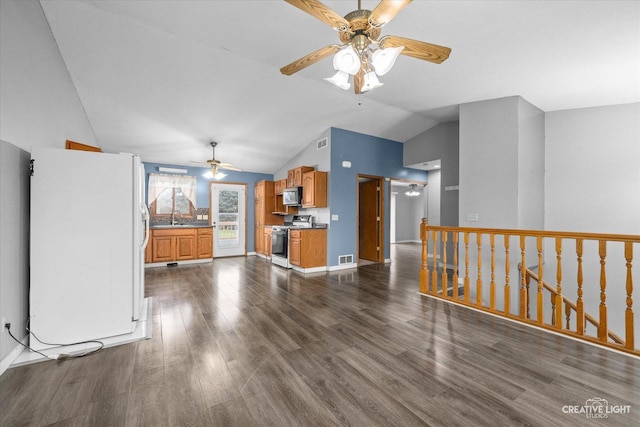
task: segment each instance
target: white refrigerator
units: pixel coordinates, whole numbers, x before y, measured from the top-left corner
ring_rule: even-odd
[[[113,154],[38,147],[32,149],[30,241],[30,346],[38,350],[60,345],[127,334],[134,331],[144,301],[144,253],[148,238],[148,213],[144,200],[145,173],[140,157],[130,154]],[[34,334],[46,344],[34,338]]]

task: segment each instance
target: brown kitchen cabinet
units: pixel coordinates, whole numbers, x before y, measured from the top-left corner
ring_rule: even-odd
[[[304,268],[322,267],[326,265],[326,229],[314,229],[296,230],[292,229],[289,233],[289,262],[293,265]]]
[[[263,253],[267,256],[271,256],[272,240],[272,227],[270,226],[265,226],[263,232],[263,247],[262,245]]]
[[[257,254],[267,255],[267,249],[270,253],[270,244],[268,248],[265,245],[265,225],[282,225],[284,220],[283,216],[274,214],[276,211],[275,182],[263,180],[256,183],[254,187],[255,196],[254,215],[254,249]]]
[[[303,192],[302,208],[323,208],[328,206],[327,201],[327,189],[328,173],[319,171],[304,172],[302,180]]]
[[[276,196],[278,195],[282,195],[283,191],[287,188],[287,178],[276,181],[275,180],[274,187],[274,192]]]
[[[210,226],[206,228],[197,228],[197,258],[202,259],[213,258],[213,230]]]
[[[145,253],[145,262],[159,263],[211,258],[213,257],[212,227],[192,228],[187,228],[157,229],[150,230],[150,237],[147,249]],[[146,253],[150,251],[150,261]]]
[[[299,187],[303,185],[302,181],[303,177],[303,174],[307,172],[314,171],[315,169],[314,167],[306,166],[302,166],[295,168],[288,171],[287,180],[287,188],[295,187]]]

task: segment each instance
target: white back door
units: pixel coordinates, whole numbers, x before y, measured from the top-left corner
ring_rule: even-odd
[[[214,257],[237,256],[244,256],[246,253],[246,185],[216,182],[211,182],[211,219],[214,226],[214,247],[213,249]]]

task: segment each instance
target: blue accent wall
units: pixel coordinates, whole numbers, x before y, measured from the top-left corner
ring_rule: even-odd
[[[329,204],[331,211],[331,215],[339,215],[338,221],[331,221],[329,232],[329,248],[328,253],[330,266],[338,266],[338,256],[351,254],[355,256],[358,242],[357,229],[357,206],[358,174],[381,176],[387,178],[427,181],[427,172],[403,167],[403,143],[336,128],[331,128],[331,165],[329,177]],[[384,194],[385,200],[384,216],[385,232],[385,243],[384,248],[385,260],[390,257],[389,215],[390,209],[390,182],[385,182]],[[343,160],[351,162],[351,167],[345,169],[342,165]]]
[[[228,175],[222,179],[216,180],[218,182],[247,183],[247,201],[246,205],[247,211],[247,252],[255,251],[254,232],[254,187],[256,182],[263,180],[273,180],[273,175],[248,172],[226,171],[223,172]],[[158,171],[158,166],[185,169],[188,171],[186,175],[195,176],[197,181],[196,208],[209,208],[209,202],[210,180],[202,176],[207,172],[208,168],[143,162],[145,169],[145,198],[148,193],[148,181],[150,173],[164,173]],[[144,201],[148,204],[148,199]]]

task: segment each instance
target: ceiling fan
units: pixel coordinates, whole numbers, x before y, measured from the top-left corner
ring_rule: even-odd
[[[347,91],[351,86],[348,80],[350,75],[354,76],[354,93],[360,94],[382,85],[376,78],[389,72],[399,54],[435,63],[441,63],[449,57],[450,48],[411,39],[389,35],[380,38],[381,28],[395,17],[412,0],[383,0],[371,11],[360,8],[362,1],[358,0],[358,9],[349,13],[343,17],[317,0],[284,0],[288,3],[315,17],[338,31],[342,45],[329,45],[313,52],[281,68],[281,73],[291,75],[334,53],[333,65],[337,72],[333,77],[324,79]]]
[[[210,179],[213,178],[222,178],[227,175],[221,172],[222,169],[226,170],[239,171],[243,170],[234,166],[230,163],[225,163],[221,162],[215,158],[215,148],[218,143],[214,141],[211,141],[210,144],[212,148],[212,158],[206,161],[206,162],[210,169],[204,176]]]

